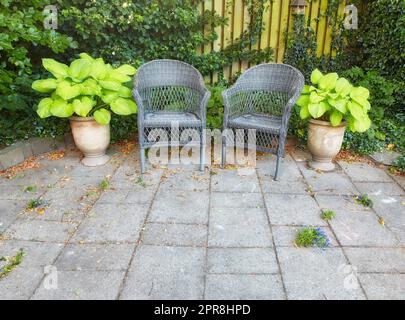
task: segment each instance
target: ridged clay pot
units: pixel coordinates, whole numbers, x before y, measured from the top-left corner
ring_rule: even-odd
[[[90,167],[103,165],[109,161],[110,157],[106,155],[106,151],[110,143],[110,128],[109,124],[105,125],[101,125],[95,121],[93,117],[71,117],[70,120],[71,129],[76,147],[85,155],[81,162],[86,166],[90,166]]]

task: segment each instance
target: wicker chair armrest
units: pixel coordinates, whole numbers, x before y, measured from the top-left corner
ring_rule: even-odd
[[[132,91],[132,94],[135,101],[137,105],[138,110],[137,114],[138,118],[138,124],[140,120],[143,120],[144,116],[144,109],[142,99],[138,90],[135,86]]]
[[[203,123],[205,124],[206,118],[206,111],[208,103],[209,100],[211,96],[211,92],[204,86],[202,89],[201,93],[201,97],[199,107],[199,115]]]
[[[232,97],[236,94],[243,92],[243,88],[237,83],[235,83],[235,84],[221,93],[223,98],[224,108],[224,115],[223,124],[225,129],[227,126],[228,119],[230,114],[232,114],[233,105],[230,103]]]

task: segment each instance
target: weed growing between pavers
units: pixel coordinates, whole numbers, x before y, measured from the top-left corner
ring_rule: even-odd
[[[5,266],[3,266],[0,270],[0,280],[5,277],[22,262],[23,258],[25,255],[25,253],[23,249],[19,249],[19,250],[16,255],[9,257],[5,257],[7,256],[0,257],[0,261],[6,262]]]
[[[29,192],[36,192],[37,188],[37,186],[35,185],[29,185],[31,186],[27,186],[24,188],[24,192],[28,193]]]
[[[108,190],[110,187],[109,179],[106,177],[104,180],[103,179],[99,185],[100,190],[103,191]]]
[[[49,201],[47,201],[41,198],[36,198],[38,199],[30,199],[28,202],[26,209],[26,211],[30,211],[30,212],[34,211],[39,214],[44,214],[46,209],[49,205]]]
[[[321,218],[326,221],[332,220],[335,216],[337,214],[332,210],[326,210],[321,213]]]
[[[363,205],[365,207],[373,208],[373,203],[372,199],[369,198],[367,194],[363,194],[363,195],[356,196],[355,199],[357,203]]]
[[[319,228],[311,227],[305,227],[298,231],[298,232],[296,236],[295,243],[296,246],[301,247],[314,247],[325,248],[330,246],[330,241],[328,237],[325,233],[324,231]]]
[[[139,185],[144,188],[148,187],[147,186],[147,185],[142,178],[143,177],[138,177],[135,181],[134,179],[134,183]]]

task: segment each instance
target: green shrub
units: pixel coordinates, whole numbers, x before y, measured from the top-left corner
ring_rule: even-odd
[[[360,68],[355,67],[342,73],[343,76],[347,78],[356,85],[367,87],[370,91],[370,103],[373,107],[370,111],[370,117],[372,121],[371,127],[366,133],[361,135],[356,133],[346,132],[344,142],[344,147],[352,149],[363,154],[368,154],[386,149],[388,145],[392,145],[397,149],[401,151],[405,151],[405,124],[404,101],[401,92],[403,92],[403,86],[396,81],[387,79],[375,71],[366,72]]]
[[[357,36],[357,43],[359,47],[359,64],[368,70],[377,70],[384,76],[401,81],[405,81],[405,52],[403,46],[405,42],[405,1],[401,0],[366,0],[361,8],[362,10],[359,14],[360,21]]]
[[[368,112],[371,108],[370,102],[368,101],[369,95],[368,89],[361,86],[355,87],[345,78],[339,77],[337,73],[329,73],[324,75],[317,69],[312,72],[311,77],[312,85],[305,85],[302,93],[296,104],[301,107],[300,112],[300,117],[305,120],[309,118],[320,119],[326,121],[330,121],[333,127],[341,124],[344,119],[348,124],[348,129],[352,132],[364,132],[369,129],[371,122],[368,116]]]
[[[58,54],[69,48],[73,48],[77,46],[72,38],[53,30],[47,30],[42,27],[44,18],[42,11],[46,5],[52,4],[50,0],[7,0],[0,2],[0,61],[1,65],[0,72],[0,145],[7,145],[18,139],[23,139],[32,136],[55,135],[65,132],[66,127],[62,122],[57,120],[46,121],[37,120],[35,116],[34,105],[38,98],[37,94],[33,93],[30,87],[32,81],[38,78],[36,66],[38,56]]]
[[[396,168],[399,171],[405,173],[405,154],[401,156],[394,160],[393,164]]]
[[[210,89],[211,93],[211,97],[208,103],[207,112],[207,128],[212,129],[222,129],[223,120],[224,108],[223,104],[222,91],[227,88],[223,85],[219,85],[215,86],[211,86]]]
[[[110,64],[105,64],[102,58],[95,59],[85,53],[81,53],[80,58],[72,61],[69,67],[53,59],[43,59],[42,62],[45,69],[52,74],[53,77],[41,80],[37,80],[32,83],[32,88],[41,93],[48,94],[49,97],[44,98],[39,102],[37,110],[38,115],[42,118],[54,116],[62,118],[67,118],[75,115],[81,117],[85,117],[92,116],[100,124],[104,125],[110,123],[111,117],[111,112],[116,114],[125,116],[133,114],[137,112],[137,107],[132,98],[131,90],[124,84],[132,80],[131,76],[136,73],[136,69],[129,65],[123,65],[117,68],[113,68]]]

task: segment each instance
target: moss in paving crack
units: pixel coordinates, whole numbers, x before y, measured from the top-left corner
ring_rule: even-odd
[[[48,202],[40,198],[36,198],[38,199],[31,199],[28,201],[26,209],[30,211],[34,210],[38,208],[48,206],[49,204]]]
[[[36,192],[37,190],[37,186],[35,185],[29,185],[31,186],[27,186],[24,188],[24,192]]]
[[[19,249],[19,250],[16,255],[15,255],[11,257],[0,257],[0,261],[2,261],[6,263],[4,266],[0,268],[0,279],[1,279],[5,277],[22,262],[23,258],[25,255],[25,253],[23,249]]]
[[[319,228],[311,227],[305,227],[298,231],[298,232],[296,236],[295,243],[298,247],[314,247],[325,248],[329,246],[330,245],[330,241],[324,231]]]
[[[321,218],[326,221],[332,220],[335,217],[336,213],[334,211],[330,210],[326,210],[321,213]]]
[[[144,188],[146,188],[147,185],[146,184],[142,178],[143,177],[139,177],[134,181],[135,183],[136,184],[137,184],[143,187]]]
[[[100,190],[103,191],[108,190],[110,186],[109,181],[107,178],[103,180],[102,180],[100,184],[99,185]]]
[[[369,198],[368,195],[364,194],[362,195],[356,196],[356,202],[366,207],[370,207],[371,208],[373,207],[373,203],[372,199]]]

